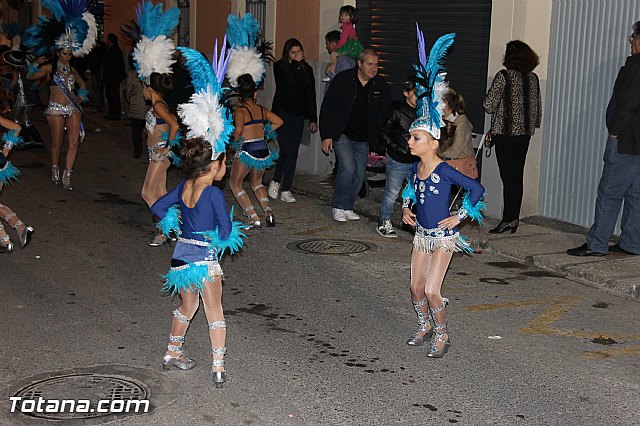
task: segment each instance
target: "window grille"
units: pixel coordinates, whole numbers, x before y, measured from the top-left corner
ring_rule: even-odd
[[[265,33],[266,15],[266,0],[246,0],[246,12],[251,13],[260,25],[260,30],[262,35],[266,34]]]

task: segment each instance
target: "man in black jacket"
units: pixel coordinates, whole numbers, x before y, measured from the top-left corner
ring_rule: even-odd
[[[342,222],[349,220],[358,220],[359,216],[353,212],[354,203],[363,183],[370,145],[375,146],[377,142],[377,129],[391,103],[389,86],[383,78],[377,75],[378,67],[378,54],[366,48],[360,55],[356,68],[352,71],[345,71],[335,76],[324,97],[320,113],[319,124],[322,143],[322,151],[327,155],[334,150],[338,164],[332,203],[333,208],[332,212],[334,220]]]
[[[114,120],[121,120],[121,110],[120,87],[121,83],[126,76],[123,54],[118,44],[118,37],[113,33],[108,34],[108,49],[105,55],[103,65],[103,78],[109,110],[109,114],[107,118]]]
[[[605,149],[603,173],[599,183],[594,222],[587,235],[587,242],[579,247],[567,250],[568,255],[579,256],[604,256],[609,251],[634,255],[640,254],[640,20],[633,25],[633,32],[629,38],[631,46],[631,55],[619,72],[614,87],[613,94],[607,109],[607,124],[609,135]],[[622,217],[620,240],[618,244],[609,247],[608,243],[613,234],[623,200],[624,206]]]

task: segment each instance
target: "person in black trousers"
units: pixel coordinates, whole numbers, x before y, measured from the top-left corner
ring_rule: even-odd
[[[292,38],[285,41],[282,57],[274,64],[274,73],[276,84],[276,90],[272,105],[272,111],[284,120],[284,125],[278,129],[278,140],[280,148],[280,157],[277,162],[274,177],[269,186],[268,195],[275,200],[280,189],[282,189],[281,200],[288,202],[296,202],[295,198],[290,194],[296,168],[298,153],[304,128],[305,120],[309,119],[309,132],[314,133],[318,130],[317,123],[317,112],[315,86],[315,81],[312,68],[305,62],[303,47],[297,39]]]
[[[540,127],[542,114],[541,97],[538,77],[533,71],[539,63],[538,55],[524,42],[516,40],[507,44],[503,64],[506,68],[497,73],[487,94],[484,103],[485,111],[492,115],[491,130],[503,187],[503,213],[501,222],[488,232],[493,233],[516,232],[518,226],[523,194],[523,182],[525,162],[531,136],[536,128]]]
[[[122,50],[119,48],[117,35],[111,32],[108,36],[108,49],[105,55],[103,65],[103,78],[109,110],[108,119],[117,120],[121,120],[121,110],[120,87],[121,83],[126,76]]]

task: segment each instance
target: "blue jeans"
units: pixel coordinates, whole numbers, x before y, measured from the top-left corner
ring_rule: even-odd
[[[595,220],[587,235],[587,244],[591,250],[603,253],[608,253],[608,243],[614,231],[617,220],[623,201],[624,205],[621,225],[620,248],[640,255],[640,155],[618,154],[618,140],[610,138],[607,142],[604,154],[604,164],[603,171],[598,188],[595,212]]]
[[[386,169],[386,182],[381,202],[379,213],[381,221],[389,219],[393,213],[395,203],[402,188],[402,186],[410,171],[412,164],[410,163],[403,163],[393,160],[388,154],[386,157],[387,162]]]
[[[333,149],[337,158],[338,165],[332,203],[333,208],[348,210],[352,210],[357,196],[363,184],[369,149],[369,144],[366,142],[361,142],[353,141],[343,134],[339,139],[333,143]]]

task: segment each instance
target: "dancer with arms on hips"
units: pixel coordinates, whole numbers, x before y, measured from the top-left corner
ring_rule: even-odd
[[[232,255],[242,247],[243,225],[232,221],[233,211],[229,214],[223,191],[212,184],[223,179],[226,171],[225,152],[233,126],[223,100],[225,91],[220,86],[226,67],[226,56],[224,47],[218,61],[217,48],[214,54],[213,72],[202,72],[210,67],[205,58],[194,49],[180,48],[193,79],[195,93],[191,97],[189,103],[180,105],[178,111],[188,129],[187,135],[188,139],[182,151],[184,162],[183,169],[189,177],[152,205],[152,213],[163,219],[157,224],[165,235],[172,232],[179,236],[171,262],[171,269],[167,275],[164,290],[173,294],[180,294],[182,305],[173,312],[174,316],[168,346],[162,361],[164,368],[192,369],[196,362],[183,355],[185,334],[202,298],[208,324],[212,358],[212,378],[216,387],[221,387],[226,379],[224,356],[226,352],[226,323],[221,303],[222,293],[222,270],[218,261],[227,249]]]
[[[0,150],[0,194],[5,184],[9,184],[12,180],[17,179],[19,172],[7,158],[13,147],[21,144],[22,140],[19,134],[21,129],[20,125],[3,117],[0,117],[0,126],[8,129],[3,135],[1,140],[2,146]],[[22,222],[18,216],[6,205],[0,203],[0,218],[10,226],[15,229],[18,235],[20,243],[20,247],[23,248],[30,242],[34,229]],[[13,244],[5,230],[3,225],[0,221],[0,254],[9,253],[13,252]]]
[[[409,151],[421,160],[412,166],[408,185],[403,192],[403,222],[416,227],[411,262],[411,292],[414,309],[418,317],[419,327],[406,344],[417,346],[425,344],[435,335],[427,356],[440,359],[448,350],[451,343],[446,326],[446,312],[449,301],[441,296],[441,289],[445,275],[454,252],[473,252],[468,243],[458,232],[457,225],[467,217],[480,221],[482,217],[480,210],[485,207],[481,199],[484,192],[482,185],[460,173],[441,159],[438,154],[442,140],[450,137],[455,130],[451,123],[445,123],[442,117],[443,109],[442,95],[446,92],[445,72],[441,64],[447,50],[453,43],[455,34],[445,35],[436,41],[427,61],[422,32],[418,29],[418,40],[420,63],[416,65],[416,87],[418,95],[418,117],[410,127]],[[463,187],[468,191],[463,202],[463,206],[454,216],[449,213],[449,203],[452,185]],[[411,202],[417,207],[417,214],[412,213]],[[433,328],[430,324],[429,316],[433,321]]]
[[[73,189],[71,179],[79,145],[84,137],[84,129],[81,121],[82,113],[81,103],[88,101],[88,91],[81,76],[70,64],[72,57],[81,57],[89,53],[95,44],[97,33],[95,18],[88,11],[88,1],[82,0],[73,2],[50,0],[42,3],[52,12],[53,17],[39,17],[38,23],[25,31],[23,44],[37,56],[47,55],[55,49],[56,53],[51,64],[44,64],[36,71],[27,74],[27,79],[36,79],[50,75],[50,97],[48,106],[45,112],[52,136],[51,155],[52,166],[51,179],[55,185],[62,183],[64,189],[69,191]],[[67,130],[68,144],[65,160],[65,168],[60,178],[59,164],[65,129]]]

